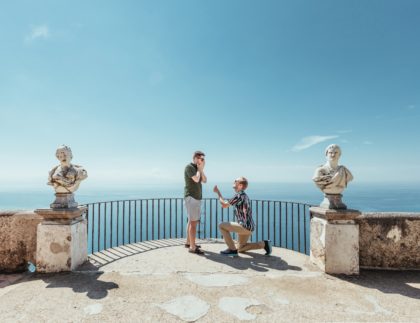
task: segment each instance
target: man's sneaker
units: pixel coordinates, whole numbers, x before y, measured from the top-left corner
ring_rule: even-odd
[[[268,240],[264,240],[264,248],[266,252],[265,256],[266,255],[270,255],[272,252],[272,246],[270,241]]]
[[[236,250],[227,249],[223,251],[220,251],[220,254],[228,256],[238,256],[238,251]]]

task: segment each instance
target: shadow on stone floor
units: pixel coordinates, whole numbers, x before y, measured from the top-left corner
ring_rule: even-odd
[[[40,274],[34,274],[29,280],[34,280],[41,279],[47,284],[46,288],[71,288],[76,293],[85,293],[91,299],[104,299],[108,294],[109,290],[119,288],[119,285],[113,282],[107,282],[99,279],[102,273],[98,272],[84,273],[77,273],[73,272],[73,273]]]
[[[221,255],[221,254],[205,250],[205,254],[202,256],[209,260],[227,265],[239,270],[243,270],[250,269],[254,270],[258,272],[266,272],[270,270],[274,270],[283,271],[287,270],[302,271],[302,268],[297,266],[292,266],[290,265],[279,257],[271,255],[272,256],[266,256],[260,253],[247,252],[236,257],[232,257]]]
[[[99,271],[101,267],[119,260],[125,258],[142,253],[152,251],[157,249],[180,246],[184,245],[186,239],[168,239],[166,240],[152,240],[141,242],[118,246],[118,247],[111,248],[89,255],[89,260],[77,268],[77,272],[94,271]],[[218,243],[211,239],[207,240],[197,239],[197,243],[203,244],[207,244]]]
[[[376,289],[386,294],[397,294],[416,299],[420,299],[420,271],[392,271],[370,270],[362,270],[359,276],[352,276],[336,275],[336,277],[354,284],[356,284],[367,288]]]
[[[25,272],[21,272],[23,273],[0,273],[0,291],[3,287],[4,288],[11,285],[17,284],[22,280],[24,280],[27,276],[28,274]]]

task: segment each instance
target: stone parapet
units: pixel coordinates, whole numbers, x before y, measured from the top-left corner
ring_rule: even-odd
[[[36,214],[32,211],[18,211],[14,210],[10,211],[5,210],[0,212],[0,272],[7,272],[26,271],[28,262],[36,263],[36,258],[37,225],[42,221],[42,217]]]
[[[364,268],[401,270],[402,269],[413,269],[420,270],[420,213],[384,212],[378,212],[374,213],[362,213],[356,220],[359,226],[360,267]]]

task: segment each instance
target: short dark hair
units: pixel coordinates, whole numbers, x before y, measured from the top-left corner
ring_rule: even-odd
[[[247,189],[248,185],[248,180],[244,177],[242,176],[240,177],[236,180],[238,183],[243,185],[243,188],[244,190]]]
[[[205,156],[204,152],[200,151],[195,151],[193,155],[193,159],[197,157]]]

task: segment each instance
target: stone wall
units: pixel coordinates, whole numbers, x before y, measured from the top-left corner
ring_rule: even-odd
[[[358,217],[359,228],[360,268],[366,268],[389,269],[415,269],[420,270],[420,213],[409,213],[385,212],[383,213],[364,213]]]
[[[7,272],[22,271],[26,270],[28,261],[35,263],[37,234],[37,225],[41,222],[42,218],[38,215],[31,211],[0,211],[0,272]]]

